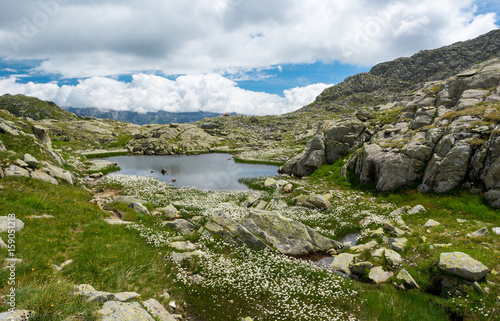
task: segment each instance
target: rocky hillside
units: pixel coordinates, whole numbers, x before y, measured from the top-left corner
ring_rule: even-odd
[[[500,59],[496,58],[479,64],[443,81],[432,81],[424,84],[416,90],[405,92],[386,105],[380,105],[362,109],[353,116],[325,124],[308,144],[304,153],[291,160],[283,169],[283,172],[300,176],[308,175],[324,163],[334,163],[351,152],[356,151],[348,160],[344,168],[344,175],[356,175],[361,182],[373,183],[377,190],[384,192],[418,184],[421,191],[438,193],[449,192],[457,188],[466,188],[473,191],[487,191],[485,196],[492,205],[500,207],[500,144],[500,94],[498,86],[500,79]],[[382,126],[378,122],[377,114],[385,110],[393,110],[397,115],[392,122]]]
[[[0,109],[6,110],[15,116],[29,118],[32,120],[53,119],[58,120],[75,120],[78,118],[74,114],[63,110],[54,103],[53,102],[45,101],[32,97],[28,97],[23,95],[14,95],[6,94],[0,97]]]
[[[374,105],[391,102],[402,92],[420,87],[420,83],[437,80],[443,80],[457,74],[463,70],[471,67],[475,64],[500,56],[500,30],[494,30],[486,34],[474,39],[433,50],[425,50],[407,58],[400,58],[393,61],[382,63],[375,66],[367,73],[362,73],[349,77],[343,82],[335,86],[325,89],[317,98],[313,104],[306,106],[301,110],[337,110],[348,111],[361,105],[370,104]]]

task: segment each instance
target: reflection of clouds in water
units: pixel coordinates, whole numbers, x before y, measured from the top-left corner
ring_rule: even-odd
[[[121,174],[145,176],[152,176],[164,182],[171,183],[173,178],[177,180],[172,184],[176,187],[193,186],[202,189],[225,190],[244,190],[248,189],[245,185],[238,182],[238,178],[243,178],[265,176],[273,176],[277,174],[278,166],[235,163],[232,155],[226,154],[206,154],[202,155],[182,156],[132,156],[112,157],[107,160],[118,163],[121,169],[117,174]],[[161,172],[163,168],[167,170],[167,174],[163,176]]]

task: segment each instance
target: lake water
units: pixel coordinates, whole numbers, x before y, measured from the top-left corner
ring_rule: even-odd
[[[171,183],[176,187],[194,186],[200,189],[223,190],[248,190],[247,186],[238,182],[238,178],[249,178],[265,176],[276,176],[279,166],[254,164],[236,163],[230,154],[203,154],[189,156],[185,155],[175,156],[121,156],[105,158],[107,160],[116,163],[122,169],[114,174],[120,174],[157,177],[160,181]],[[164,175],[161,173],[162,168],[168,172]],[[177,182],[172,182],[173,178]]]

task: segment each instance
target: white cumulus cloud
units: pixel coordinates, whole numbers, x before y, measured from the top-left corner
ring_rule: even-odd
[[[40,84],[31,82],[26,84],[17,82],[15,77],[0,79],[0,93],[21,94],[37,97],[41,99],[53,101],[61,106],[84,107],[97,107],[106,109],[127,110],[142,112],[163,110],[173,112],[208,111],[221,113],[232,112],[254,115],[279,114],[290,112],[310,103],[330,84],[315,84],[304,87],[299,87],[284,91],[284,98],[279,95],[250,91],[239,88],[235,82],[218,74],[202,74],[181,76],[174,80],[154,75],[142,74],[134,74],[131,82],[124,82],[105,77],[92,77],[84,80],[80,80],[78,84],[73,86],[66,85],[60,86],[55,83]]]

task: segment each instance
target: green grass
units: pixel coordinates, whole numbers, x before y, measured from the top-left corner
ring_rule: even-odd
[[[85,155],[88,159],[97,158],[104,158],[116,156],[127,156],[132,154],[129,152],[123,152],[119,151],[117,152],[98,153],[92,154],[85,154]]]
[[[35,310],[39,316],[35,320],[63,320],[69,316],[84,316],[84,320],[94,320],[93,314],[98,306],[84,302],[69,294],[72,284],[89,283],[97,289],[112,292],[135,291],[145,298],[158,297],[172,281],[165,273],[165,262],[158,249],[145,243],[137,231],[127,229],[123,226],[112,226],[101,220],[110,214],[87,202],[92,195],[81,188],[66,185],[57,186],[44,182],[30,179],[9,177],[2,179],[2,185],[6,188],[0,191],[0,216],[13,213],[26,224],[18,234],[16,240],[16,256],[25,260],[16,270],[19,297],[17,308]],[[2,292],[6,293],[8,270],[0,269],[0,281]],[[75,261],[60,272],[53,270],[52,264],[59,265],[69,259]],[[53,214],[54,219],[29,219],[29,215]],[[142,217],[152,226],[158,221],[154,216]],[[7,255],[6,251],[2,249],[0,255]],[[141,216],[137,214],[136,219],[140,222]],[[6,306],[0,306],[5,311]],[[0,235],[5,239],[7,235]]]

